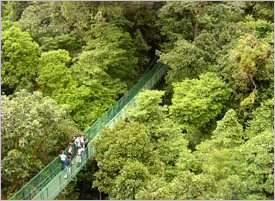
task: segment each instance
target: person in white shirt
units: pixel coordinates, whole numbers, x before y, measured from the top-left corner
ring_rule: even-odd
[[[67,166],[67,157],[62,149],[60,156],[60,157],[62,164],[62,170],[64,170]]]
[[[64,178],[67,178],[68,171],[67,173],[68,169],[67,171],[67,156],[66,156],[64,151],[62,150],[60,155],[59,155],[61,160],[62,166],[62,170],[66,169],[66,176],[65,174]]]
[[[81,146],[81,140],[79,136],[75,139],[75,142],[74,142],[77,149],[78,150]]]

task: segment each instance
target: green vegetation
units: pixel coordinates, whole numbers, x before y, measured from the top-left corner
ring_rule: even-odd
[[[23,88],[34,90],[35,80],[37,73],[37,64],[39,60],[40,52],[40,48],[38,44],[32,40],[31,36],[28,32],[24,32],[17,27],[13,26],[3,31],[2,38],[2,48],[3,52],[2,57],[2,78],[3,76],[2,89],[8,94],[12,94],[16,90],[25,89]]]
[[[274,57],[273,2],[2,2],[2,9],[2,192],[2,199],[6,199],[18,190],[52,160],[62,149],[66,148],[73,134],[90,127],[92,123],[126,93],[148,69],[149,62],[159,55],[159,60],[167,65],[168,71],[156,90],[146,90],[139,94],[136,100],[136,107],[127,109],[127,118],[121,120],[111,129],[104,129],[93,143],[97,151],[95,160],[88,163],[85,169],[79,173],[76,180],[70,183],[58,198],[63,199],[166,199],[194,200],[199,199],[254,200],[274,200],[274,161],[273,157],[274,145],[273,127],[274,113]]]
[[[59,105],[52,99],[48,97],[43,97],[42,93],[37,91],[32,93],[30,93],[25,90],[21,90],[20,92],[16,92],[12,97],[2,96],[2,163],[2,181],[5,185],[3,187],[3,191],[8,193],[13,191],[27,182],[44,166],[51,162],[55,155],[59,154],[60,150],[66,148],[68,140],[71,139],[73,133],[79,132],[74,123],[68,118],[66,105]]]

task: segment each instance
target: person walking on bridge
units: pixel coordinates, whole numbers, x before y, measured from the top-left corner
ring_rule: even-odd
[[[81,148],[85,148],[85,138],[83,134],[81,134],[80,138]]]
[[[81,138],[78,136],[75,140],[74,142],[77,149],[77,152],[79,148],[80,150],[81,146]]]
[[[62,164],[62,170],[64,170],[66,168],[67,164],[67,156],[65,154],[64,150],[62,150],[60,156],[60,157]]]
[[[62,150],[60,156],[61,161],[62,165],[62,171],[67,168],[67,156],[65,154],[64,150]],[[67,174],[68,174],[66,169],[66,176],[65,174],[64,178],[67,178]]]
[[[69,143],[68,150],[68,158],[71,159],[71,163],[73,164],[74,154],[73,146],[72,143]]]

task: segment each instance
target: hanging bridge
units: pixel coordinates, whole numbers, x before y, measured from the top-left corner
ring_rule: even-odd
[[[95,149],[92,145],[92,140],[96,138],[99,134],[100,130],[106,127],[113,127],[118,120],[125,115],[125,109],[128,107],[134,107],[135,103],[135,98],[137,94],[141,91],[145,89],[152,89],[158,82],[162,78],[166,71],[166,66],[159,62],[154,62],[152,67],[137,83],[111,108],[99,118],[97,120],[84,134],[88,138],[89,142],[87,146],[82,154],[82,161],[80,165],[76,162],[69,168],[62,170],[61,163],[59,156],[58,156],[34,177],[24,186],[9,199],[12,200],[52,200],[56,198],[59,194],[78,173],[85,165],[89,159],[93,159],[95,153]],[[67,153],[67,148],[64,152]]]

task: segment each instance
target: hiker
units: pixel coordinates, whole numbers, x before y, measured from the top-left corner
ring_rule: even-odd
[[[73,163],[74,153],[73,155],[74,152],[72,144],[73,143],[69,143],[68,150],[68,157],[71,161],[72,165]]]
[[[86,148],[89,142],[87,138],[85,136],[84,142]]]
[[[65,154],[64,150],[62,150],[60,156],[61,161],[62,165],[62,170],[65,170],[66,168],[66,176],[65,174],[64,178],[67,178],[68,173],[67,164],[67,156]]]
[[[77,150],[77,152],[80,147],[81,149],[81,143],[79,135],[75,140],[74,142]]]
[[[64,170],[67,166],[67,157],[62,149],[60,156],[60,157],[62,164],[62,170]]]
[[[83,133],[80,137],[81,147],[84,148],[85,148],[85,139]]]
[[[68,155],[68,165],[67,169],[68,167],[67,173],[71,174],[72,173],[71,168],[71,167],[73,164],[73,160],[72,155]]]
[[[79,148],[77,152],[76,161],[78,164],[77,166],[79,167],[82,161],[81,157],[83,148]]]

